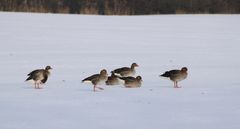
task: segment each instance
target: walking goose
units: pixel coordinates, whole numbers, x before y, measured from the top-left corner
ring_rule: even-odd
[[[95,74],[86,78],[81,81],[84,82],[89,82],[94,85],[93,90],[95,93],[96,89],[97,88],[101,90],[103,90],[103,88],[99,87],[97,87],[97,85],[104,84],[106,83],[104,82],[106,82],[108,77],[107,70],[104,69],[100,71],[100,74]]]

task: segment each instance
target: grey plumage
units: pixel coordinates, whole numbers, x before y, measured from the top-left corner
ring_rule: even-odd
[[[137,78],[133,77],[120,77],[120,79],[124,80],[124,86],[128,88],[134,88],[141,87],[142,79],[142,77],[140,76],[135,77]]]
[[[112,76],[109,76],[106,82],[106,85],[118,85],[122,84],[123,81],[118,77],[120,76],[116,76],[113,72],[111,75]]]
[[[183,80],[187,78],[188,73],[186,72],[188,71],[187,67],[184,67],[180,70],[173,70],[167,71],[161,75],[159,76],[170,78],[170,81],[171,79],[174,83],[174,88],[181,88],[178,86],[178,82]]]
[[[136,72],[135,69],[135,67],[138,67],[139,65],[135,63],[132,63],[131,67],[130,68],[128,67],[124,67],[113,70],[111,73],[115,73],[113,74],[118,75],[121,77],[123,77],[134,76]]]
[[[81,81],[84,82],[90,82],[94,85],[93,90],[96,91],[95,88],[97,88],[103,90],[103,88],[99,87],[96,86],[103,83],[105,83],[106,80],[107,82],[108,75],[107,74],[107,70],[103,69],[104,70],[101,70],[100,74],[95,74],[86,78]]]
[[[53,69],[49,66],[48,67],[47,65],[45,69],[38,69],[33,71],[28,74],[29,77],[24,81],[26,81],[33,80],[34,82],[35,87],[36,89],[40,89],[40,84],[43,84],[47,82],[48,78],[49,74],[50,76],[50,70]]]

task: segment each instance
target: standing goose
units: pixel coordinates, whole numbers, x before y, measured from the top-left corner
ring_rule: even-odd
[[[112,76],[109,76],[106,82],[106,85],[118,85],[123,84],[123,80],[120,79],[118,75],[117,77],[113,72],[111,75]]]
[[[124,80],[124,86],[127,88],[136,88],[141,86],[142,81],[142,77],[140,76],[135,77],[137,78],[131,77],[121,77],[122,80]]]
[[[34,82],[35,89],[40,89],[40,84],[42,84],[46,83],[47,80],[49,75],[50,75],[50,70],[53,69],[49,66],[45,66],[47,67],[44,69],[38,69],[33,71],[28,74],[29,77],[24,81],[26,81],[33,80]]]
[[[178,82],[183,80],[187,78],[188,73],[186,72],[188,71],[187,67],[184,67],[180,70],[173,70],[167,71],[163,74],[159,76],[171,78],[169,79],[172,80],[174,83],[174,88],[182,88],[178,86]]]
[[[103,90],[103,88],[99,87],[97,87],[97,85],[104,84],[106,83],[104,82],[106,82],[108,77],[107,70],[103,69],[104,70],[101,70],[100,74],[95,74],[86,78],[81,81],[84,82],[90,82],[94,85],[93,90],[95,93],[96,89],[97,88],[101,90]]]
[[[138,67],[139,65],[135,63],[132,63],[131,67],[130,68],[128,67],[124,67],[113,70],[111,73],[115,73],[113,74],[123,77],[134,76],[136,72],[135,69],[135,67]]]

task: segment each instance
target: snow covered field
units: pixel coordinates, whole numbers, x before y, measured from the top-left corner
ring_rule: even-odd
[[[23,13],[6,13],[0,12],[0,71],[1,75],[0,82],[0,129],[128,129],[240,129],[240,122],[240,58],[240,15],[167,15],[145,16],[104,16],[70,15],[37,14]],[[129,66],[136,61],[140,66],[137,70],[137,75],[141,75],[144,81],[141,88],[127,89],[122,86],[105,87],[104,91],[94,93],[91,86],[80,83],[83,78],[96,73],[105,68],[109,71],[124,66]],[[47,64],[53,67],[52,74],[43,89],[37,90],[24,81],[30,71],[39,68],[44,68]],[[171,69],[179,69],[184,66],[189,68],[189,77],[178,84],[183,87],[175,90],[171,81],[157,77],[159,74]]]

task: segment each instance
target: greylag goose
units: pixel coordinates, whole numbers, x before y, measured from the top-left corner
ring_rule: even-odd
[[[123,77],[134,76],[136,72],[135,69],[135,67],[138,67],[139,65],[135,63],[132,63],[132,64],[130,68],[128,67],[124,67],[113,70],[111,73],[113,73],[118,76]]]
[[[120,79],[124,80],[124,86],[128,88],[134,88],[141,87],[142,79],[142,77],[140,76],[135,77],[137,78],[133,77],[129,77],[131,76],[127,77],[121,77]]]
[[[101,89],[99,90],[103,90],[103,88],[99,87],[97,87],[97,85],[104,84],[106,83],[104,82],[106,82],[108,77],[107,70],[104,69],[100,71],[100,74],[95,74],[86,78],[81,81],[84,82],[89,82],[94,85],[93,90],[94,91],[96,91],[96,88]]]
[[[159,76],[170,78],[170,81],[171,79],[174,83],[174,88],[181,88],[178,86],[178,82],[183,80],[187,78],[188,73],[186,72],[188,71],[187,67],[184,67],[180,70],[173,70],[167,71],[163,74]]]
[[[50,75],[50,70],[53,69],[49,66],[45,66],[47,67],[44,69],[38,69],[33,71],[28,74],[29,77],[24,81],[26,81],[33,80],[34,82],[35,89],[40,89],[40,84],[42,84],[46,83],[47,80],[49,75]]]
[[[113,72],[111,75],[112,76],[109,76],[106,82],[106,85],[118,85],[123,84],[123,80],[118,77],[120,76],[116,76]]]

